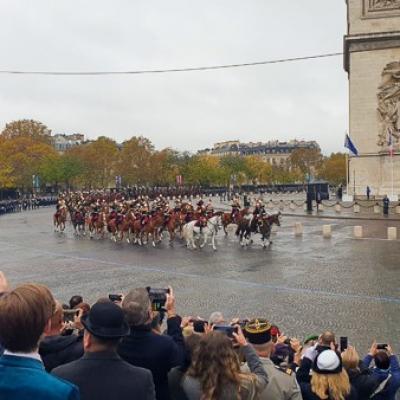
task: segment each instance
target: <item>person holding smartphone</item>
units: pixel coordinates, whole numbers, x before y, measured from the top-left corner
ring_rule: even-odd
[[[239,325],[236,326],[237,332],[232,333],[233,339],[228,336],[227,332],[214,330],[209,333],[202,336],[195,355],[182,383],[183,388],[188,400],[199,400],[203,398],[210,398],[252,400],[257,398],[264,389],[268,383],[268,376],[258,356],[252,346],[248,344],[246,339]],[[251,373],[242,372],[239,359],[233,345],[234,341],[240,348],[245,357]]]
[[[396,393],[400,387],[400,369],[398,357],[393,352],[392,347],[388,344],[377,344],[375,340],[371,346],[369,353],[364,359],[362,364],[365,368],[369,368],[373,360],[376,367],[370,368],[372,375],[378,379],[379,385],[371,398],[375,400],[395,400]]]

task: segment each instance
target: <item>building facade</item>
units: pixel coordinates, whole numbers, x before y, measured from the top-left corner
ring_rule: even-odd
[[[348,74],[349,82],[349,134],[359,153],[358,156],[351,156],[349,163],[349,194],[365,194],[367,185],[371,188],[374,195],[390,195],[395,199],[400,191],[400,40],[400,0],[347,0],[348,32],[344,39],[344,67]]]
[[[63,134],[56,134],[51,137],[52,142],[53,146],[57,151],[62,153],[71,148],[78,145],[82,144],[84,141],[84,135],[82,134],[76,133],[74,134],[69,135]]]
[[[205,149],[198,152],[200,154],[206,154],[218,156],[234,155],[245,156],[258,155],[273,166],[286,166],[289,158],[293,151],[300,148],[313,149],[321,149],[316,141],[306,141],[292,140],[287,142],[280,142],[278,141],[241,143],[240,141],[230,141],[215,143],[212,149]]]

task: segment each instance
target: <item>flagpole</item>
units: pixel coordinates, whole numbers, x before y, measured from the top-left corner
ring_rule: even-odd
[[[348,153],[345,154],[346,168],[346,194],[348,197],[349,193],[348,189],[349,181],[349,160]]]
[[[393,151],[393,145],[392,143],[391,158],[392,175],[392,200],[394,197],[394,171],[393,160],[394,156]]]

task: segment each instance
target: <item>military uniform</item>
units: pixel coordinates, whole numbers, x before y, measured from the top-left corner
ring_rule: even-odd
[[[288,368],[277,367],[268,357],[259,357],[268,376],[268,383],[264,390],[260,393],[260,400],[302,400],[302,396],[300,388],[297,382],[295,372]],[[266,319],[255,319],[248,322],[244,329],[244,333],[249,343],[253,343],[256,345],[262,345],[271,342],[271,325]],[[249,372],[247,364],[242,365],[242,371]]]

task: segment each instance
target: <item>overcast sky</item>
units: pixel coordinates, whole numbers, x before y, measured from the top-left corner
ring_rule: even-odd
[[[25,118],[41,120],[55,133],[83,133],[90,138],[106,135],[120,142],[134,135],[147,136],[158,149],[165,147],[194,151],[224,140],[258,141],[299,139],[317,140],[325,153],[343,150],[343,141],[348,122],[348,81],[340,57],[225,70],[148,75],[80,77],[0,75],[0,127],[13,120]],[[128,70],[169,68],[241,63],[342,51],[342,42],[346,27],[345,0],[288,0],[284,1],[262,0],[87,0],[83,1],[47,0],[1,0],[0,5],[0,69],[69,71]]]

